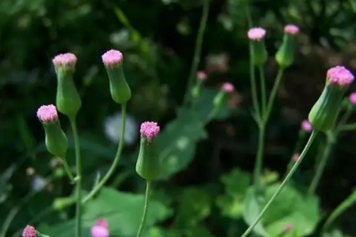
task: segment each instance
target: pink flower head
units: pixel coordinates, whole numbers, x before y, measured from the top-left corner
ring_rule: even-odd
[[[292,157],[293,161],[296,162],[299,160],[300,154],[298,153],[294,153]]]
[[[27,225],[23,231],[22,233],[22,237],[37,237],[37,232],[35,228],[29,225]]]
[[[112,49],[102,55],[102,60],[105,66],[110,67],[116,66],[116,65],[120,64],[123,60],[123,55],[120,51]]]
[[[104,219],[101,218],[96,221],[96,223],[91,228],[91,233],[92,237],[109,237],[108,222]]]
[[[327,72],[327,78],[330,84],[337,84],[340,86],[346,86],[352,83],[354,79],[354,77],[352,73],[343,66],[335,66],[337,67],[330,68]]]
[[[303,120],[301,124],[302,131],[303,130],[306,132],[311,132],[312,130],[313,129],[311,124],[310,124],[308,120]]]
[[[291,35],[297,35],[295,34],[299,33],[299,27],[295,25],[291,24],[289,24],[284,27],[284,32]]]
[[[284,230],[285,232],[289,232],[293,230],[293,225],[289,223],[284,226]]]
[[[42,122],[49,123],[56,121],[58,119],[58,115],[57,110],[55,106],[51,104],[52,105],[42,105],[37,111],[37,115],[38,119]]]
[[[160,131],[160,127],[158,126],[156,122],[154,122],[146,121],[141,124],[140,131],[141,135],[144,137],[149,141],[150,141],[157,136]]]
[[[356,105],[356,92],[354,92],[350,94],[349,99],[350,103],[354,105]]]
[[[77,57],[74,54],[70,53],[63,53],[65,54],[60,54],[54,57],[52,61],[55,66],[56,67],[61,66],[65,66],[74,67],[77,61]]]
[[[203,71],[198,71],[197,74],[197,79],[202,80],[200,81],[205,81],[207,78],[207,74]]]
[[[262,40],[265,36],[266,32],[266,30],[260,27],[254,27],[256,28],[252,28],[248,31],[248,35],[247,33],[249,39],[251,40],[258,41]]]
[[[230,83],[229,82],[225,82],[222,86],[223,87],[221,87],[224,92],[229,93],[234,91],[234,86]]]

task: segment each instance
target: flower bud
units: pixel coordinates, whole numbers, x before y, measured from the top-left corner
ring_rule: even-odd
[[[191,93],[193,98],[197,98],[200,94],[201,89],[202,85],[202,84],[207,78],[207,76],[205,72],[201,71],[197,72],[197,79],[196,83],[193,87]]]
[[[56,104],[59,111],[64,114],[71,118],[75,117],[81,106],[81,99],[79,95],[73,80],[73,76],[77,59],[75,55],[71,53],[66,53],[64,54],[59,54],[52,60],[54,65],[57,76],[57,87]]]
[[[293,63],[296,40],[296,35],[299,31],[298,27],[294,25],[286,25],[284,29],[284,32],[283,41],[275,56],[275,58],[277,62],[280,66],[281,67],[285,68],[289,66]]]
[[[252,46],[252,53],[251,57],[252,57],[253,64],[257,66],[261,66],[266,62],[268,58],[268,54],[265,46],[264,39],[266,32],[266,30],[262,28],[258,27],[254,28],[251,28],[248,32],[248,38],[250,39]]]
[[[161,171],[160,162],[159,158],[154,153],[153,139],[157,136],[160,131],[160,127],[154,122],[143,122],[140,129],[141,137],[140,148],[138,158],[136,165],[136,171],[140,176],[148,181],[155,179],[159,175]]]
[[[356,92],[354,92],[350,94],[349,98],[349,102],[354,106],[356,105]]]
[[[68,148],[68,143],[67,138],[65,134],[62,130],[60,124],[56,107],[53,105],[42,105],[37,111],[37,116],[43,125],[45,132],[46,137],[45,138],[45,143],[48,151],[53,155],[64,159]]]
[[[33,226],[27,225],[23,231],[22,233],[22,237],[37,237],[37,232],[35,228]]]
[[[326,83],[323,91],[321,95],[310,111],[308,119],[311,124],[316,131],[326,132],[331,129],[334,124],[338,114],[339,109],[342,104],[343,98],[348,87],[354,79],[354,77],[351,72],[342,66],[337,66],[328,70],[327,75]]]
[[[97,219],[96,223],[91,228],[91,236],[94,237],[109,237],[108,223],[105,219],[99,218],[101,219]]]
[[[106,68],[107,73],[109,78],[110,86],[110,92],[113,99],[116,103],[121,104],[125,104],[131,97],[131,91],[129,86],[126,81],[123,69],[123,56],[121,52],[117,50],[110,50],[102,55],[102,60]]]
[[[220,108],[222,106],[224,99],[225,95],[234,91],[234,87],[231,83],[227,82],[225,82],[221,87],[221,89],[215,97],[213,101],[213,104],[215,108]]]
[[[312,131],[312,129],[313,129],[311,124],[310,124],[308,120],[303,120],[301,124],[301,128],[303,131],[308,133]]]

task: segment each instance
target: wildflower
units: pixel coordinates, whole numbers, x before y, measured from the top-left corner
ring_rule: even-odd
[[[23,231],[22,233],[22,237],[37,237],[37,232],[35,228],[29,225],[27,225]]]
[[[131,97],[131,91],[129,86],[126,81],[123,69],[123,55],[120,51],[111,49],[102,55],[102,60],[104,64],[109,78],[110,86],[110,91],[112,98],[116,103],[121,104],[125,104]]]
[[[325,132],[329,130],[334,124],[338,114],[339,109],[342,104],[343,97],[348,87],[352,82],[354,78],[353,74],[343,66],[338,66],[331,68],[327,71],[325,87],[321,95],[310,111],[308,119],[311,124],[315,130]]]
[[[227,93],[230,93],[234,91],[234,87],[231,83],[227,82],[223,83],[220,89],[220,90],[215,97],[213,101],[215,108],[220,108],[222,106],[224,98]]]
[[[109,237],[108,222],[104,219],[101,218],[96,221],[96,223],[91,228],[91,233],[92,237]]]
[[[42,122],[45,132],[46,137],[45,139],[45,143],[48,150],[52,155],[57,156],[64,159],[68,148],[68,143],[67,138],[65,134],[62,130],[60,124],[56,107],[53,105],[42,105],[37,111],[37,115],[38,119]]]
[[[248,31],[247,35],[252,45],[251,58],[252,56],[253,63],[257,66],[261,66],[266,62],[268,58],[268,54],[265,46],[264,39],[264,38],[266,34],[266,30],[260,27],[255,27],[257,28],[252,28]]]
[[[193,87],[191,93],[193,98],[197,98],[200,94],[201,89],[202,85],[202,84],[207,78],[207,74],[203,71],[198,71],[196,76],[197,80],[195,85]]]
[[[207,78],[207,74],[203,71],[198,71],[197,74],[197,79],[201,81],[205,81]]]
[[[60,54],[54,57],[52,61],[54,65],[57,77],[57,87],[56,104],[59,111],[64,114],[71,118],[75,117],[81,106],[81,100],[74,83],[73,79],[73,75],[75,70],[75,66],[77,61],[77,57],[71,53],[66,53],[64,54]]]
[[[312,126],[309,122],[308,120],[303,120],[301,124],[301,127],[303,131],[307,132],[311,132],[312,130]]]
[[[356,92],[352,93],[351,93],[349,97],[349,100],[352,105],[356,105]]]
[[[299,160],[300,154],[298,153],[294,153],[292,157],[293,161],[296,162]]]
[[[157,177],[160,173],[160,162],[158,156],[154,154],[154,146],[153,141],[158,135],[160,131],[160,127],[158,126],[156,122],[148,122],[148,121],[141,124],[140,130],[141,136],[140,149],[136,166],[136,171],[140,176],[148,181],[150,181]]]
[[[234,87],[231,83],[227,82],[225,82],[222,86],[222,90],[227,93],[233,92],[234,91]]]
[[[296,34],[298,34],[299,30],[298,26],[290,24],[284,27],[284,32],[283,41],[281,45],[276,54],[275,58],[277,62],[281,67],[285,68],[289,66],[293,63],[294,59],[295,43],[296,45],[295,39],[296,41]]]

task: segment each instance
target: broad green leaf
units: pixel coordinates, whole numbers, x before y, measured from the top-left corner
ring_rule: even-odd
[[[139,226],[142,214],[144,201],[144,195],[137,195],[129,193],[119,192],[113,189],[107,188],[103,188],[99,195],[96,199],[91,201],[85,206],[85,210],[83,216],[83,237],[90,237],[90,228],[95,222],[97,218],[104,218],[108,221],[110,233],[114,236],[134,236]],[[73,237],[75,233],[75,220],[71,220],[66,222],[60,223],[52,226],[44,225],[40,226],[38,230],[51,236],[60,237]],[[171,211],[160,203],[154,200],[150,200],[150,204],[147,217],[146,226],[149,227],[158,221],[160,221],[166,218],[170,215]]]
[[[260,213],[261,207],[259,197],[257,197],[253,188],[254,187],[249,187],[251,188],[248,188],[244,203],[243,217],[245,221],[249,226],[253,223]],[[253,231],[257,234],[261,236],[268,236],[266,231],[261,222],[260,222],[254,227]]]
[[[322,234],[322,237],[347,237],[339,230],[332,230],[332,231],[325,233]]]
[[[330,226],[335,220],[338,217],[349,208],[356,202],[356,191],[352,191],[354,192],[340,204],[336,208],[331,214],[326,221],[323,227],[324,230],[328,229]]]
[[[266,229],[269,236],[277,236],[285,234],[285,229],[286,225],[292,225],[292,233],[298,233],[298,236],[304,236],[312,234],[319,220],[319,206],[318,199],[314,196],[304,195],[294,187],[291,185],[287,185],[277,197],[265,214],[262,220],[262,222]],[[268,201],[281,183],[277,183],[268,187],[266,191],[266,201]]]
[[[212,202],[212,197],[208,193],[201,189],[191,187],[189,188],[185,188],[183,194],[179,198],[179,203],[178,213],[176,217],[175,224],[176,227],[185,229],[192,226],[196,226],[200,221],[204,219],[210,214]]]
[[[159,135],[155,141],[155,144],[157,149],[157,153],[162,163],[162,176],[159,178],[166,179],[172,175],[185,168],[191,161],[195,153],[196,143],[207,136],[206,132],[204,129],[203,125],[194,111],[186,109],[179,109],[177,119],[168,124],[163,132]]]
[[[216,200],[216,204],[221,210],[223,215],[233,218],[240,218],[242,215],[244,204],[245,195],[250,183],[250,178],[249,174],[238,169],[233,169],[230,173],[222,175],[221,180],[225,187],[225,194],[219,196]]]

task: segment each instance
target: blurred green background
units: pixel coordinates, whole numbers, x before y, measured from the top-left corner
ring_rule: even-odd
[[[120,108],[111,100],[107,76],[100,56],[108,49],[115,48],[123,52],[126,77],[134,94],[128,105],[131,132],[117,171],[101,194],[113,199],[107,209],[125,207],[125,199],[132,204],[134,214],[114,218],[110,226],[126,226],[127,230],[120,229],[112,236],[133,236],[130,219],[141,214],[141,196],[128,196],[132,193],[144,193],[144,182],[134,172],[138,141],[138,127],[141,121],[154,120],[173,131],[164,135],[168,142],[179,142],[179,132],[184,133],[192,138],[186,151],[179,153],[164,177],[156,185],[157,212],[152,212],[150,236],[238,236],[246,227],[239,213],[242,197],[231,200],[228,189],[234,187],[244,193],[249,183],[249,174],[253,168],[258,132],[250,114],[251,105],[248,68],[247,25],[244,9],[238,0],[211,0],[199,69],[209,74],[202,97],[198,104],[200,116],[205,116],[211,108],[211,100],[222,82],[231,81],[237,90],[228,98],[226,106],[217,118],[203,127],[196,126],[188,111],[181,107],[188,80],[202,9],[202,0],[56,0],[0,0],[0,223],[9,224],[6,236],[19,236],[18,231],[28,223],[40,226],[51,233],[60,233],[69,226],[51,227],[73,218],[74,208],[50,210],[55,198],[70,196],[73,189],[44,147],[44,132],[35,115],[37,108],[43,104],[55,103],[56,79],[51,59],[59,53],[72,52],[79,58],[74,79],[84,102],[78,118],[84,164],[85,190],[89,191],[98,173],[105,174],[115,154],[117,142],[107,136],[105,127],[115,135],[115,125],[108,124],[107,118],[119,112]],[[265,159],[265,169],[283,175],[293,152],[301,122],[306,116],[323,88],[326,69],[342,63],[352,70],[356,69],[355,42],[356,0],[251,0],[251,12],[254,26],[262,26],[268,30],[266,42],[271,57],[265,68],[268,88],[272,86],[277,67],[273,56],[281,42],[284,24],[292,23],[300,26],[295,64],[286,71],[267,132]],[[328,214],[352,192],[356,182],[355,135],[351,132],[340,137],[318,190],[321,218]],[[295,177],[295,181],[302,186],[309,185],[316,159],[326,140],[321,136]],[[336,226],[350,236],[356,236],[354,207],[339,218]],[[103,209],[99,198],[86,209],[86,229],[102,214],[91,210]],[[60,121],[69,138],[72,146],[68,120],[63,116]],[[4,222],[9,213],[16,213],[11,223]],[[67,159],[72,166],[74,159],[72,148]],[[43,178],[51,176],[51,182]],[[122,192],[111,193],[118,189]],[[314,236],[320,236],[316,230]]]

